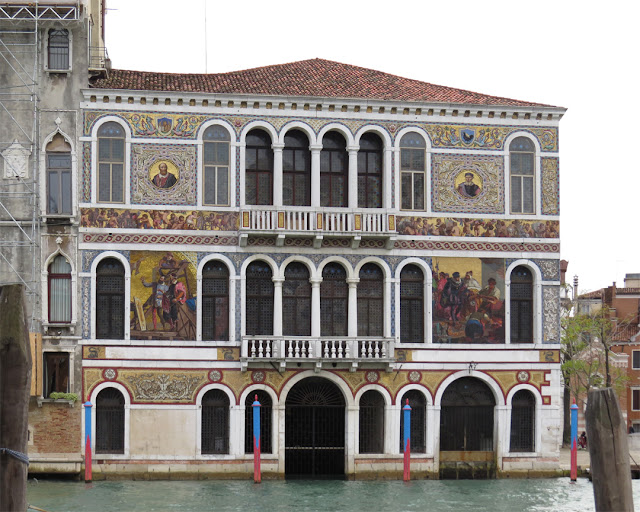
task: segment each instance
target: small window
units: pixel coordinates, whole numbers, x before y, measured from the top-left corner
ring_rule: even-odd
[[[636,411],[640,409],[640,389],[636,388],[632,390],[632,410]]]
[[[203,396],[202,403],[201,450],[203,454],[229,454],[229,399],[224,391],[218,390],[210,390]]]
[[[48,35],[48,70],[64,71],[69,70],[70,58],[69,32],[65,29],[50,29]]]
[[[425,187],[426,179],[425,175],[426,163],[426,145],[423,137],[416,133],[408,133],[402,137],[400,144],[401,193],[401,209],[406,210],[414,210],[425,211]]]
[[[204,205],[211,205],[224,206],[229,204],[229,165],[230,153],[229,134],[227,130],[220,126],[216,125],[208,127],[203,136],[204,142]]]
[[[71,287],[72,283],[71,278],[71,266],[64,256],[58,255],[49,266],[48,271],[48,313],[49,323],[71,323],[71,312],[72,298]]]
[[[44,353],[44,383],[43,396],[47,399],[53,392],[65,393],[69,392],[69,353]]]
[[[633,351],[632,354],[632,368],[635,369],[640,369],[640,351]]]
[[[518,214],[531,214],[535,213],[534,195],[535,177],[535,149],[531,140],[526,137],[517,137],[509,146],[511,184],[511,213]]]
[[[124,203],[124,188],[125,134],[124,130],[117,122],[108,122],[101,126],[98,131],[98,202],[115,203]]]

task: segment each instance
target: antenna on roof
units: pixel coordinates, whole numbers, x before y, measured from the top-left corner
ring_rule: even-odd
[[[208,59],[207,46],[208,48],[207,39],[207,0],[204,0],[204,21],[205,43],[205,74],[209,73],[208,72]]]

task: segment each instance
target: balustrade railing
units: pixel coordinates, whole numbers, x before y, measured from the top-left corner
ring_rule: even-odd
[[[368,338],[348,339],[301,337],[286,337],[248,336],[243,338],[241,357],[248,360],[311,360],[315,361],[322,360],[332,361],[341,360],[390,360],[394,358],[394,347],[392,339],[384,338]]]

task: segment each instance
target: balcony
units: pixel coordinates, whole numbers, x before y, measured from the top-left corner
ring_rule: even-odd
[[[240,246],[247,246],[249,236],[264,236],[276,238],[276,247],[284,246],[286,237],[299,238],[312,238],[314,248],[320,248],[325,237],[351,239],[351,248],[357,248],[363,238],[382,240],[384,248],[389,249],[393,248],[396,236],[395,215],[379,211],[339,211],[313,210],[309,207],[304,209],[268,207],[257,207],[242,211],[240,230]]]
[[[312,367],[317,371],[323,368],[349,367],[350,371],[355,371],[359,365],[372,368],[379,368],[384,367],[387,371],[391,371],[394,361],[394,340],[390,338],[359,338],[355,339],[333,338],[258,336],[246,336],[242,338],[241,361],[242,369],[277,365],[283,370],[287,368]]]

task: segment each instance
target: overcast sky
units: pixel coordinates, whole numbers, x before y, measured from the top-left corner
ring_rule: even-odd
[[[320,57],[431,83],[569,108],[560,124],[561,216],[561,257],[569,260],[568,281],[578,274],[580,291],[592,290],[616,283],[622,287],[625,273],[640,273],[640,176],[638,162],[633,156],[640,115],[637,48],[640,42],[640,4],[635,2],[542,1],[532,2],[496,1],[333,1],[227,1],[203,0],[107,0],[106,44],[114,68],[165,72],[218,73]]]

